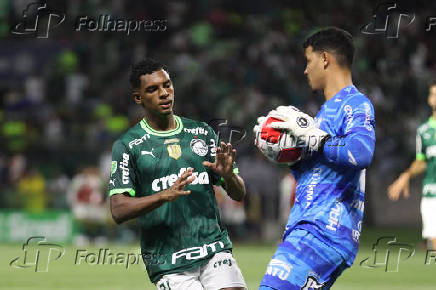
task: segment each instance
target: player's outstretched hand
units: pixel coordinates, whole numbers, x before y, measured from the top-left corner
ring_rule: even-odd
[[[406,200],[410,195],[410,191],[409,184],[410,176],[406,173],[402,173],[399,178],[392,183],[388,188],[388,196],[391,200],[396,201],[398,200],[402,192]]]
[[[190,194],[192,192],[189,190],[184,190],[187,185],[191,183],[195,178],[195,176],[192,176],[193,170],[193,168],[188,168],[175,182],[169,189],[161,191],[160,194],[163,199],[164,200],[168,202],[172,201],[176,199],[181,196]]]
[[[206,161],[203,162],[203,165],[211,169],[216,173],[225,178],[233,174],[233,163],[235,159],[236,150],[232,148],[232,144],[228,143],[221,142],[221,146],[216,148],[216,153],[215,162],[213,163]]]

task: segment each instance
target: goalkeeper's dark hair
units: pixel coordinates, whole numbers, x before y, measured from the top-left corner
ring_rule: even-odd
[[[142,75],[151,74],[156,71],[163,69],[163,70],[167,70],[166,66],[158,61],[152,58],[147,58],[135,64],[132,67],[129,79],[131,85],[133,89],[139,88],[140,86],[140,78]]]
[[[436,79],[432,79],[429,83],[429,88],[434,87],[432,86],[436,86]]]
[[[310,46],[312,46],[313,51],[321,52],[324,51],[333,53],[336,57],[337,62],[340,66],[345,67],[351,69],[352,64],[355,50],[353,42],[352,35],[348,32],[342,29],[335,27],[327,27],[317,31],[308,37],[303,44],[303,48],[305,49]]]

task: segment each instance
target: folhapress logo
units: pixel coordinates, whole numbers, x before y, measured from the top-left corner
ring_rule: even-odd
[[[99,15],[98,17],[85,15],[76,17],[75,21],[73,20],[75,24],[71,29],[77,32],[123,32],[128,36],[134,32],[162,32],[166,31],[168,27],[166,19],[116,19],[109,15]],[[45,0],[43,3],[33,2],[27,5],[22,14],[22,20],[11,29],[11,34],[41,38],[48,38],[50,31],[59,26],[66,20],[66,13],[49,8]]]
[[[41,4],[37,2],[34,2],[27,5],[22,14],[22,21],[16,25],[11,31],[12,34],[32,36],[38,38],[48,38],[50,31],[63,23],[65,19],[65,14],[59,11],[56,11],[49,8],[46,3]]]
[[[58,260],[63,257],[64,253],[64,248],[59,245],[51,243],[47,243],[45,237],[30,237],[27,241],[22,247],[23,251],[23,255],[14,259],[10,262],[10,266],[16,268],[33,268],[35,272],[48,272],[49,263]]]
[[[397,3],[393,2],[385,2],[379,4],[373,12],[373,18],[371,22],[361,27],[361,32],[364,34],[368,34],[372,35],[377,34],[381,34],[388,38],[399,38],[399,32],[401,27],[406,27],[412,24],[416,18],[414,13],[412,13],[403,10],[398,7]]]
[[[396,237],[380,237],[373,246],[373,251],[374,255],[373,258],[369,257],[365,259],[360,262],[360,266],[368,268],[376,268],[383,267],[385,270],[385,272],[398,272],[399,266],[401,260],[406,260],[413,256],[415,252],[415,248],[409,244],[401,243],[397,242]]]

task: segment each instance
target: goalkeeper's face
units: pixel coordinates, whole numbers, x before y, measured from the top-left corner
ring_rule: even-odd
[[[134,99],[136,103],[140,105],[145,109],[147,113],[155,115],[168,115],[173,112],[174,96],[174,90],[169,74],[165,70],[161,69],[150,74],[141,75],[140,80],[140,88],[134,91]]]
[[[306,76],[309,84],[313,91],[320,90],[324,89],[325,79],[325,61],[323,57],[323,52],[313,51],[312,46],[308,46],[305,50],[306,66],[304,73]]]

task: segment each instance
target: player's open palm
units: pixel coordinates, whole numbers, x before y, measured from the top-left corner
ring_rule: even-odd
[[[188,168],[174,183],[169,189],[165,190],[160,193],[165,201],[172,201],[176,199],[181,196],[190,194],[192,192],[189,190],[185,190],[185,187],[192,182],[195,178],[195,176],[192,176],[193,170],[192,168]]]
[[[402,174],[397,180],[388,187],[388,196],[391,200],[396,201],[398,200],[402,192],[406,199],[409,198],[410,194],[409,181],[409,176],[406,174]]]
[[[233,163],[235,159],[236,150],[232,148],[232,144],[228,143],[221,142],[221,146],[216,148],[216,153],[215,162],[213,163],[206,161],[203,162],[203,165],[211,169],[216,173],[223,177],[230,176],[233,172]]]

